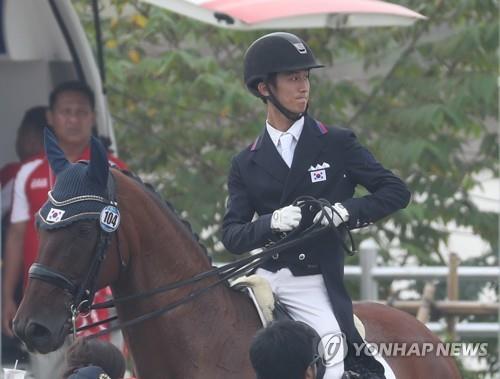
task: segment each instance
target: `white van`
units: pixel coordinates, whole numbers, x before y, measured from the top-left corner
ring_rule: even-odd
[[[34,105],[48,105],[49,92],[60,82],[76,78],[85,82],[94,90],[96,98],[97,128],[99,134],[110,138],[114,145],[114,137],[109,113],[97,65],[88,40],[70,0],[0,0],[0,167],[8,162],[17,160],[14,143],[17,129],[26,110]]]
[[[18,160],[15,150],[16,133],[25,111],[31,107],[38,105],[47,105],[50,92],[58,84],[64,81],[77,79],[85,82],[94,90],[96,103],[97,129],[99,134],[110,138],[113,144],[112,148],[116,149],[111,121],[97,65],[89,42],[70,0],[0,0],[0,168],[9,162]],[[19,351],[14,340],[3,337],[0,347],[3,364],[8,364],[10,368],[16,359],[21,359],[20,366],[24,368],[26,355]]]

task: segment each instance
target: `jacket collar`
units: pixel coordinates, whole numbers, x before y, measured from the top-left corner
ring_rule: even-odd
[[[252,152],[252,160],[279,181],[284,184],[284,188],[281,200],[282,205],[287,201],[289,196],[293,193],[293,189],[302,181],[304,176],[308,173],[307,169],[314,161],[317,156],[324,148],[326,139],[321,137],[328,133],[328,129],[321,123],[307,115],[304,118],[304,126],[296,147],[291,168],[289,168],[282,159],[269,135],[265,129],[256,139],[250,147],[250,152]]]

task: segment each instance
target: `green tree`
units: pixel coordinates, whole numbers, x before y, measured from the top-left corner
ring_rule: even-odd
[[[470,227],[474,233],[490,243],[492,252],[498,251],[498,214],[478,209],[470,195],[470,189],[481,184],[478,178],[479,173],[498,177],[498,144],[495,123],[498,113],[497,75],[498,23],[498,2],[494,0],[418,1],[399,1],[429,17],[407,28],[320,30],[294,31],[307,41],[321,61],[332,68],[316,71],[312,77],[312,115],[328,124],[344,125],[355,130],[362,142],[388,167],[395,170],[408,184],[413,193],[413,201],[407,209],[392,216],[388,221],[358,232],[358,241],[370,236],[375,238],[382,248],[387,264],[404,264],[410,256],[421,264],[442,264],[446,261],[439,253],[439,244],[446,244],[449,236],[446,224],[453,221],[459,226]],[[114,119],[120,152],[132,168],[157,187],[195,227],[212,254],[219,249],[218,226],[224,213],[226,193],[225,182],[231,156],[251,143],[262,128],[265,107],[247,92],[242,82],[243,51],[263,32],[244,33],[217,29],[137,1],[112,0],[111,4],[116,16],[103,19],[108,97]],[[335,63],[347,57],[362,63],[367,71],[382,72],[371,77],[368,83],[355,80],[336,80]],[[93,42],[89,2],[80,0],[75,3]],[[401,258],[390,257],[387,252],[396,241],[405,252]],[[499,264],[495,254],[489,253],[478,259],[479,264]]]
[[[408,6],[428,15],[429,19],[409,28],[299,31],[325,63],[334,67],[336,59],[347,56],[363,61],[367,69],[383,64],[390,65],[383,76],[373,76],[369,90],[361,87],[357,81],[324,80],[332,70],[325,75],[319,71],[313,75],[312,114],[325,122],[351,127],[380,160],[403,176],[414,193],[414,201],[408,209],[391,218],[395,226],[380,226],[384,233],[377,235],[382,247],[398,236],[404,249],[426,264],[443,263],[443,258],[437,254],[439,242],[446,242],[447,232],[436,228],[436,222],[455,221],[458,225],[471,226],[476,233],[496,247],[497,214],[478,211],[467,192],[479,183],[474,175],[481,171],[489,171],[496,177],[497,154],[496,129],[487,127],[486,121],[497,116],[497,98],[495,74],[498,39],[495,1],[461,1],[451,4],[441,1],[428,2],[424,5],[408,0]],[[109,99],[116,126],[121,152],[133,168],[148,176],[179,209],[186,211],[198,228],[213,225],[215,215],[222,215],[224,210],[224,182],[231,156],[252,141],[261,128],[265,108],[245,90],[241,80],[242,58],[245,49],[261,32],[245,33],[216,29],[142,3],[114,0],[116,16],[103,20]],[[91,19],[89,5],[81,1],[77,4],[83,18]],[[475,157],[466,153],[468,144],[476,142]],[[396,53],[396,59],[387,61],[383,57]]]

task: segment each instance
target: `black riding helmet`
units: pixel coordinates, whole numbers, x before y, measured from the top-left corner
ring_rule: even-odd
[[[316,59],[308,45],[302,40],[294,34],[282,32],[275,32],[264,36],[254,41],[245,54],[244,63],[244,80],[247,87],[255,96],[271,101],[285,116],[292,120],[298,120],[303,114],[297,114],[290,111],[285,108],[277,101],[273,95],[264,98],[257,90],[257,85],[262,81],[266,82],[270,74],[310,69],[324,67]]]

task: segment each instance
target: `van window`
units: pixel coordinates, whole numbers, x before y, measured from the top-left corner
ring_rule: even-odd
[[[89,43],[74,9],[70,1],[64,0],[41,1],[37,0],[0,0],[0,163],[0,167],[10,161],[17,160],[14,144],[16,132],[24,113],[28,108],[38,105],[48,105],[48,97],[51,90],[58,84],[64,81],[74,79],[85,80],[94,91],[96,96],[97,126],[100,134],[113,138],[109,115],[94,57]]]

